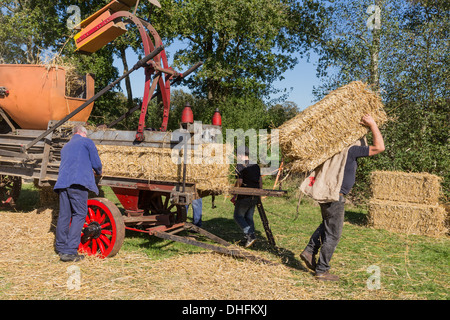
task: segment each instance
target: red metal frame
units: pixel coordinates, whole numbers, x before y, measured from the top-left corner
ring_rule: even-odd
[[[125,229],[147,233],[151,235],[158,231],[166,231],[182,227],[186,221],[186,211],[184,205],[176,204],[172,204],[172,195],[179,186],[179,183],[161,182],[152,182],[147,183],[141,182],[137,182],[127,186],[120,184],[110,186],[113,191],[125,210],[126,214],[123,218],[125,223]],[[131,227],[128,225],[141,225],[142,229]],[[195,193],[195,189],[191,189],[191,192]]]
[[[166,131],[167,127],[170,107],[170,81],[175,72],[169,67],[165,50],[164,50],[154,58],[152,63],[145,69],[145,82],[143,98],[138,126],[136,136],[137,141],[143,141],[143,132],[145,128],[145,122],[147,111],[149,101],[155,91],[157,85],[158,85],[164,107],[162,124],[159,131]],[[138,18],[130,12],[123,11],[119,11],[114,13],[109,17],[89,30],[75,41],[78,43],[84,40],[114,20],[120,18],[125,18],[131,20],[137,27],[139,31],[143,45],[145,56],[151,53],[155,48],[162,45],[162,40],[151,24]],[[149,33],[152,35],[155,43],[153,43]],[[155,75],[153,81],[152,80],[152,75]],[[161,75],[164,73],[168,74],[165,76]],[[146,27],[150,33],[146,32]]]
[[[112,187],[112,189],[114,193],[126,211],[135,212],[136,212],[140,211],[138,207],[139,203],[139,198],[140,190],[136,189],[121,188],[117,187]]]

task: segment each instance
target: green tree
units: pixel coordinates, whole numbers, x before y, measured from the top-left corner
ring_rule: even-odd
[[[56,50],[59,44],[54,40],[59,39],[63,30],[59,24],[59,18],[55,5],[55,1],[33,0],[2,0],[0,4],[0,63],[40,63],[42,54],[48,50]]]
[[[270,85],[298,62],[293,53],[302,53],[308,48],[319,29],[319,21],[322,11],[318,1],[308,0],[301,3],[297,1],[284,0],[161,0],[162,9],[156,10],[151,19],[153,24],[160,34],[167,40],[179,39],[187,43],[186,48],[178,50],[175,55],[175,66],[181,69],[200,61],[204,62],[202,68],[187,80],[189,87],[209,100],[222,100],[230,95],[241,96],[251,94],[257,97],[263,97],[275,89]]]
[[[286,101],[281,104],[277,104],[269,107],[267,113],[268,122],[265,127],[272,128],[277,128],[285,122],[297,115],[299,111],[297,106],[294,102]]]
[[[358,175],[359,180],[367,182],[368,174],[371,170],[377,169],[428,172],[444,177],[444,191],[448,197],[450,180],[449,171],[449,124],[450,107],[449,102],[450,56],[449,33],[450,28],[449,3],[444,1],[405,1],[383,0],[376,1],[381,10],[381,28],[377,34],[367,29],[367,20],[371,16],[367,12],[367,8],[374,3],[368,0],[351,1],[335,0],[328,10],[329,15],[320,45],[320,61],[318,71],[323,80],[323,85],[315,90],[319,99],[330,90],[354,80],[361,80],[375,85],[375,90],[379,87],[387,113],[393,119],[382,130],[385,139],[386,151],[373,159],[362,161]],[[374,81],[374,52],[378,54],[377,65],[378,81]],[[367,191],[367,184],[363,184],[359,188]]]

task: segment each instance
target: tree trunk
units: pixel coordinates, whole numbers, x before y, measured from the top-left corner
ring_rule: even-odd
[[[380,90],[379,85],[379,62],[380,40],[380,30],[375,26],[372,30],[372,44],[370,50],[370,81],[373,88],[378,94]],[[376,0],[375,5],[381,8],[381,0]],[[381,19],[381,11],[380,13],[380,21]]]
[[[380,30],[374,29],[373,32],[373,36],[371,52],[371,66],[370,70],[371,76],[371,84],[373,85],[375,92],[379,92],[379,61],[380,39]]]
[[[127,106],[128,110],[132,109],[133,107],[133,97],[130,77],[128,76],[125,78],[125,82],[127,94]],[[128,72],[129,70],[127,61],[126,56],[126,51],[124,47],[120,46],[119,49],[120,54],[124,69],[124,73]],[[126,120],[126,125],[128,128],[128,120]]]

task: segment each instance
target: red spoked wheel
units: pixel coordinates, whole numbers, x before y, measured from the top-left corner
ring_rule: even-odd
[[[125,232],[125,227],[121,213],[114,203],[104,198],[94,198],[88,200],[88,212],[81,236],[81,242],[79,248],[80,251],[90,255],[94,255],[98,254],[101,258],[111,257],[118,253],[123,243]]]

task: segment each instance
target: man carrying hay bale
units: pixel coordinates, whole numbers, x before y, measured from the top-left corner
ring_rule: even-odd
[[[99,175],[102,173],[102,164],[95,145],[93,141],[86,137],[88,131],[82,126],[78,125],[73,128],[73,136],[69,142],[65,144],[61,151],[61,163],[56,184],[54,189],[59,195],[59,215],[56,230],[56,239],[55,248],[59,255],[61,261],[77,261],[81,260],[85,257],[77,253],[81,238],[81,233],[86,217],[88,211],[87,204],[89,190],[98,194],[98,188],[96,185],[93,170]]]
[[[300,258],[304,261],[307,267],[315,271],[316,279],[320,280],[333,281],[339,280],[339,276],[329,273],[330,265],[330,261],[340,239],[342,233],[344,218],[344,212],[345,196],[351,189],[354,185],[357,165],[357,158],[362,157],[372,156],[384,151],[384,141],[380,131],[375,121],[371,115],[364,115],[361,120],[361,124],[369,127],[373,135],[373,146],[352,146],[347,150],[342,152],[347,152],[343,174],[342,182],[340,183],[339,200],[330,202],[320,202],[322,218],[322,222],[311,237],[304,251],[300,254]],[[315,257],[320,250],[320,254],[317,263]],[[313,178],[309,183],[310,187],[315,183]],[[328,179],[332,179],[336,180],[336,177],[328,177]],[[330,186],[326,182],[324,185]]]

